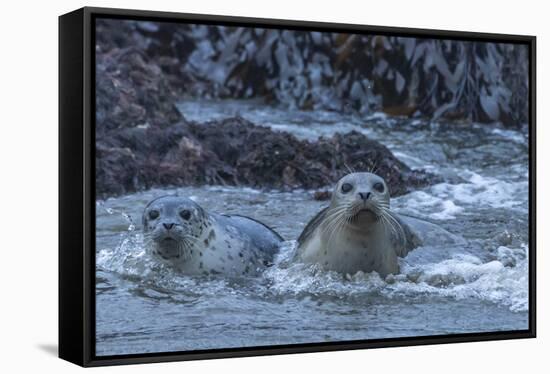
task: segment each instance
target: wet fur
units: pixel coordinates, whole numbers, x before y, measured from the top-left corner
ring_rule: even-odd
[[[312,218],[299,236],[296,258],[303,262],[320,264],[323,268],[347,274],[354,274],[359,271],[368,272],[376,271],[382,276],[399,273],[398,257],[404,257],[413,249],[423,244],[427,237],[455,238],[451,234],[435,225],[410,217],[399,215],[389,209],[389,189],[381,177],[371,173],[352,173],[345,176],[337,183],[333,192],[330,206],[323,209]],[[353,189],[349,195],[341,190],[344,183],[353,184]],[[382,193],[372,187],[377,183],[382,183],[384,188]],[[356,197],[362,194],[370,193],[368,200]]]
[[[187,274],[205,275],[216,274],[223,274],[232,276],[251,275],[256,275],[273,263],[273,257],[278,251],[280,244],[283,240],[280,235],[264,224],[249,217],[225,215],[207,212],[197,204],[189,199],[176,196],[164,196],[150,202],[145,209],[143,215],[144,236],[148,248],[153,256]],[[177,214],[184,210],[191,211],[189,219],[184,219]],[[159,213],[159,217],[153,220],[149,215],[150,210],[154,210]],[[166,237],[174,237],[177,246],[172,241],[166,242]],[[168,230],[164,227],[164,223],[174,225]]]

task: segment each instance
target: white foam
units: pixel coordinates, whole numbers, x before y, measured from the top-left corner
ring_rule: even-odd
[[[365,117],[366,120],[373,120],[375,119],[384,120],[388,118],[388,116],[386,113],[382,112],[375,112],[371,114],[370,114]]]
[[[279,265],[269,269],[265,275],[271,282],[270,291],[285,294],[301,295],[306,294],[342,297],[358,295],[380,294],[389,297],[401,296],[412,297],[426,294],[457,299],[473,298],[500,304],[515,312],[528,311],[528,248],[525,244],[517,248],[499,247],[496,251],[496,258],[485,262],[479,257],[459,251],[440,261],[426,263],[418,260],[418,256],[401,259],[401,274],[389,276],[385,281],[376,273],[365,274],[360,271],[356,274],[343,276],[334,272],[322,270],[319,266],[288,262],[292,257],[292,249],[297,244],[293,241],[291,246],[286,248],[280,256]],[[418,248],[412,252],[425,251],[438,251],[440,248]],[[513,266],[509,260],[510,256],[514,257]]]
[[[418,248],[413,251],[415,255],[400,259],[401,274],[382,279],[376,272],[366,274],[362,272],[344,276],[338,273],[323,270],[317,265],[310,265],[292,261],[296,245],[296,241],[288,241],[276,259],[276,265],[265,271],[264,278],[269,281],[269,287],[265,287],[264,282],[254,283],[255,294],[304,295],[322,295],[343,298],[354,296],[382,295],[388,297],[430,295],[457,299],[474,298],[503,305],[516,312],[528,311],[528,248],[525,244],[517,248],[497,247],[493,260],[485,261],[476,256],[457,251],[441,260],[421,261],[420,251],[439,251],[439,248]],[[143,237],[139,234],[128,234],[115,250],[103,249],[97,253],[97,268],[118,273],[126,277],[170,290],[183,291],[187,293],[218,295],[232,290],[225,279],[200,279],[196,277],[188,277],[155,260],[144,250]]]
[[[134,234],[132,235],[126,235],[119,246],[114,249],[103,249],[99,251],[96,256],[96,267],[104,271],[114,272],[139,283],[161,288],[170,291],[177,291],[183,297],[190,294],[199,295],[215,295],[226,294],[230,288],[229,288],[226,280],[222,278],[212,279],[203,279],[185,276],[169,266],[152,258],[150,254],[145,249],[142,234]],[[177,298],[177,294],[172,296]]]
[[[393,155],[401,161],[408,165],[411,169],[416,170],[421,169],[427,171],[437,171],[440,166],[433,165],[417,157],[402,152],[398,150],[393,146],[387,143],[387,147],[392,151]]]
[[[487,262],[483,262],[476,256],[465,254],[455,254],[452,258],[436,263],[418,265],[402,263],[403,274],[407,276],[409,282],[396,282],[383,291],[389,295],[403,293],[429,293],[458,299],[469,298],[477,298],[507,306],[513,311],[528,311],[528,260],[527,256],[528,248],[524,245],[519,248],[512,249],[501,246],[497,251],[497,259]],[[518,257],[516,266],[504,266],[502,254],[509,255],[513,253]]]
[[[524,136],[521,132],[513,130],[506,130],[497,128],[493,128],[491,132],[496,135],[498,135],[508,140],[521,144],[525,144],[525,138]]]
[[[438,197],[424,191],[415,191],[403,197],[397,199],[396,203],[404,208],[399,210],[405,213],[414,214],[415,216],[439,220],[450,220],[455,219],[457,215],[461,214],[464,210],[464,208],[456,205],[451,199]]]
[[[451,199],[459,204],[466,205],[474,205],[480,207],[505,208],[526,208],[525,199],[520,197],[526,197],[528,194],[528,181],[514,182],[508,182],[492,177],[486,177],[470,171],[466,171],[462,173],[461,177],[467,179],[469,183],[463,183],[455,184],[443,183],[433,186],[430,190],[436,197]]]
[[[440,183],[426,189],[412,192],[404,196],[395,199],[393,204],[400,212],[437,220],[451,220],[462,214],[467,214],[473,208],[501,208],[514,209],[522,213],[527,213],[528,181],[510,182],[491,177],[486,177],[471,171],[464,171],[459,174],[468,182],[455,184],[447,183]]]

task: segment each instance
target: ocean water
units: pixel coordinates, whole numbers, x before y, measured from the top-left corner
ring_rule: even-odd
[[[528,329],[528,139],[520,132],[473,124],[443,123],[388,117],[380,113],[365,117],[319,111],[311,112],[281,110],[250,102],[185,102],[179,106],[186,118],[199,122],[237,115],[241,115],[257,124],[292,133],[303,139],[329,136],[337,132],[360,131],[389,147],[395,155],[414,168],[422,168],[444,176],[445,182],[392,199],[392,209],[431,221],[464,238],[465,244],[452,247],[419,247],[400,260],[401,274],[383,280],[376,273],[343,275],[321,270],[314,266],[288,262],[296,246],[295,240],[310,218],[328,203],[313,200],[313,191],[301,190],[287,192],[216,186],[199,188],[176,186],[172,188],[150,190],[97,202],[96,263],[96,355],[107,355],[338,341]],[[153,260],[144,247],[141,229],[141,213],[147,202],[154,197],[175,192],[191,198],[210,211],[244,214],[263,221],[287,239],[274,265],[258,278],[189,277]]]

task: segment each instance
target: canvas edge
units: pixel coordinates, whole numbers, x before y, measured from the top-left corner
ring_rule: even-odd
[[[60,358],[80,365],[84,365],[85,328],[85,300],[84,289],[85,259],[83,205],[83,180],[85,172],[83,165],[83,148],[84,124],[82,120],[84,102],[83,93],[83,67],[84,63],[83,44],[83,8],[61,16],[58,20],[59,56],[58,98],[59,132],[58,136],[59,178],[59,211],[58,234],[59,238],[58,257],[59,272],[58,285],[58,353]]]

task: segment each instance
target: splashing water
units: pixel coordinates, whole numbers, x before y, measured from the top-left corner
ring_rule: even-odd
[[[433,221],[466,239],[466,244],[448,247],[420,247],[400,261],[401,273],[382,279],[376,273],[344,275],[291,261],[299,234],[309,219],[327,203],[313,200],[312,191],[276,192],[233,187],[217,187],[156,189],[97,202],[96,236],[97,354],[103,355],[301,343],[523,329],[528,328],[528,218],[527,139],[519,132],[494,130],[475,125],[463,126],[428,123],[418,120],[387,118],[383,115],[360,118],[319,111],[291,113],[248,103],[242,104],[232,102],[215,104],[185,103],[187,118],[205,120],[246,113],[255,123],[306,138],[321,134],[359,130],[388,146],[398,157],[413,167],[424,168],[445,176],[448,181],[393,199],[392,210]],[[174,192],[192,198],[208,210],[247,215],[265,222],[287,239],[274,265],[258,278],[227,279],[212,277],[191,277],[177,273],[170,267],[154,260],[147,251],[139,225],[142,209],[151,198]]]

